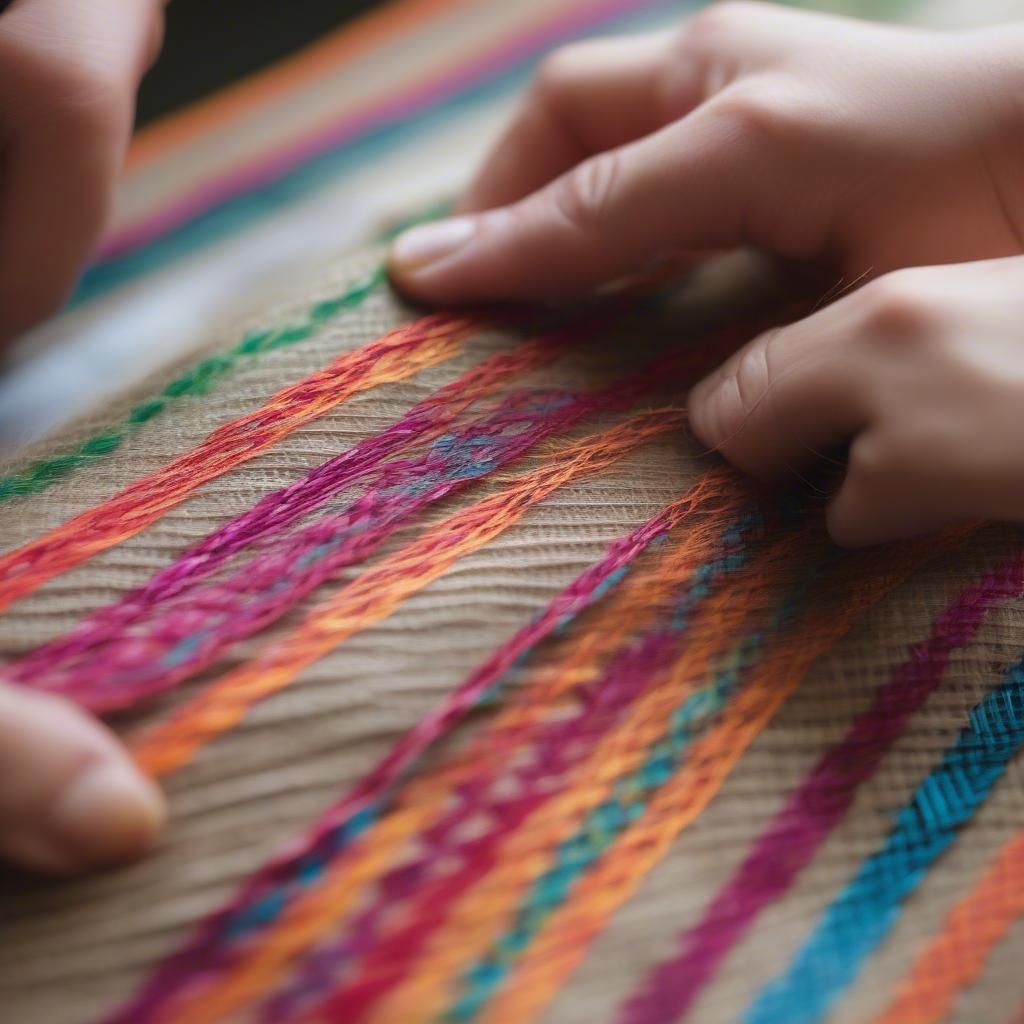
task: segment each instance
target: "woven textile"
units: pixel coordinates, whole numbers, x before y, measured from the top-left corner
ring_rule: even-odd
[[[1024,675],[1024,561],[1016,528],[985,528],[853,556],[833,549],[822,531],[820,490],[757,491],[686,436],[685,386],[773,313],[746,266],[555,317],[525,309],[432,315],[404,307],[377,277],[379,249],[351,258],[295,299],[212,341],[199,366],[184,364],[3,468],[16,481],[115,432],[118,443],[37,485],[15,489],[0,507],[3,678],[70,697],[107,715],[170,793],[174,817],[162,847],[142,863],[96,878],[56,884],[4,879],[0,920],[0,1001],[11,1018],[27,1024],[221,1020],[666,1022],[1012,1020],[1021,998]],[[231,360],[213,389],[173,383],[199,379]],[[171,396],[163,416],[138,414]]]
[[[525,309],[430,313],[404,306],[386,287],[378,248],[346,258],[241,324],[216,331],[188,358],[0,466],[0,677],[71,698],[108,718],[169,792],[173,818],[163,845],[142,863],[98,877],[56,884],[0,874],[0,1019],[27,1024],[259,1021],[719,1024],[1024,1022],[1024,623],[1021,531],[993,526],[859,555],[836,552],[822,532],[820,488],[759,492],[687,438],[685,386],[778,311],[748,267],[557,316]],[[153,130],[136,144],[116,226],[63,329],[104,335],[136,301],[151,323],[161,290],[182,308],[188,278],[218,278],[242,254],[287,233],[281,214],[316,199],[317,221],[346,222],[390,176],[418,168],[414,206],[454,183],[429,173],[442,156],[463,176],[505,97],[549,46],[582,33],[661,26],[683,12],[668,0],[398,0],[292,61]],[[894,16],[906,5],[852,1],[814,6]],[[954,2],[916,6],[950,20]]]

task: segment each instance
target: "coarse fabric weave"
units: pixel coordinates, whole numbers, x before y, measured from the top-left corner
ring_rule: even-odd
[[[523,865],[518,900],[488,924],[487,872],[445,905],[416,904],[429,881],[375,891],[371,872],[364,895],[289,959],[279,978],[236,1005],[222,1019],[289,1019],[273,998],[302,992],[309,948],[364,943],[317,1005],[345,1021],[344,1006],[368,1006],[366,1018],[405,1024],[422,1019],[578,1022],[677,1020],[680,995],[673,975],[682,947],[789,799],[910,658],[932,666],[935,682],[916,707],[789,883],[765,903],[688,998],[686,1020],[722,1024],[742,1020],[873,1021],[887,1009],[950,914],[1024,825],[1024,761],[1017,755],[1024,705],[1010,669],[1024,650],[1024,622],[1008,568],[972,630],[951,618],[948,664],[937,668],[920,653],[942,612],[1020,548],[1020,530],[998,526],[887,553],[839,554],[819,534],[820,494],[800,492],[797,508],[753,527],[743,517],[774,506],[775,497],[754,495],[675,426],[628,450],[597,472],[566,480],[495,536],[322,656],[165,779],[174,816],[161,848],[137,865],[89,879],[55,883],[5,876],[0,905],[0,1006],[18,1024],[76,1024],[108,1018],[208,914],[360,779],[480,665],[621,539],[713,474],[718,498],[679,513],[678,524],[640,554],[630,573],[659,587],[659,568],[706,531],[710,539],[672,585],[704,580],[708,593],[630,589],[631,575],[532,653],[528,666],[409,767],[401,798],[416,812],[416,778],[429,778],[488,728],[544,670],[594,642],[606,600],[637,621],[628,642],[657,648],[650,620],[664,613],[679,666],[709,644],[726,659],[678,676],[679,697],[708,677],[698,724],[681,725],[668,687],[644,745],[629,756],[575,846],[561,846],[558,817],[538,855]],[[9,666],[144,583],[206,535],[321,464],[380,432],[459,375],[549,329],[514,311],[484,311],[465,345],[407,378],[362,390],[191,492],[145,529],[54,576],[10,605],[0,619],[0,647]],[[165,416],[135,425],[115,450],[45,489],[0,504],[4,552],[14,551],[196,448],[210,432],[260,407],[276,392],[423,315],[380,286],[357,306],[327,317],[310,336],[235,365],[204,393],[183,395]],[[732,268],[725,281],[702,278],[671,299],[639,303],[550,362],[503,383],[494,402],[513,390],[566,395],[612,387],[655,355],[718,337],[721,325],[749,323],[759,297],[748,277]],[[347,565],[268,626],[234,645],[181,687],[113,717],[115,726],[132,738],[199,696],[209,682],[288,636],[312,607],[428,530],[545,465],[559,449],[685,398],[686,374],[621,409],[604,406],[409,518],[366,560]],[[998,742],[984,753],[986,771],[1002,758],[972,805],[955,775],[933,817],[958,816],[949,845],[914,869],[899,861],[885,885],[855,904],[851,935],[886,923],[847,981],[836,980],[827,942],[814,940],[824,916],[881,854],[918,788],[939,770],[979,707],[1002,685],[1011,688],[993,713]],[[1024,994],[1020,978],[1021,919],[1010,913],[1009,929],[939,1018],[963,1022],[1010,1021]],[[371,275],[382,255],[377,249],[353,257],[256,321],[211,340],[208,353],[224,352],[255,331],[303,321],[311,309]],[[431,918],[431,939],[379,994],[360,973],[414,906]],[[75,447],[175,378],[178,369],[21,456],[7,474]],[[774,674],[794,691],[746,740],[714,731],[757,685],[770,695]],[[736,757],[712,792],[688,759],[715,743],[718,759]],[[381,934],[348,933],[346,921],[375,899],[382,900]],[[583,707],[632,677],[622,661],[605,664]],[[530,819],[505,821],[495,855],[529,846]],[[708,804],[675,828],[671,816],[699,789]],[[431,987],[421,974],[446,962],[446,940],[459,966]],[[481,927],[444,940],[447,914]],[[626,715],[654,691],[638,689],[619,709]],[[785,992],[804,1005],[823,1001],[818,1017],[804,1016]],[[184,1001],[168,1019],[202,1020]],[[604,735],[583,731],[582,760]],[[330,499],[322,514],[341,510],[353,491]],[[796,965],[810,942],[813,968],[801,975]],[[390,811],[358,841],[372,846]],[[539,708],[554,721],[580,707]],[[504,934],[518,936],[496,960],[492,952]],[[563,796],[588,783],[570,775]],[[812,662],[806,675],[791,667],[805,655]]]

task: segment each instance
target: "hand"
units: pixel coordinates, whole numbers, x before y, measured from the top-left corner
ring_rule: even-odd
[[[157,787],[142,775],[109,730],[64,700],[0,684],[0,858],[40,872],[66,874],[109,865],[137,856],[149,848],[164,822],[164,803]]]
[[[53,312],[68,294],[106,219],[113,186],[131,132],[136,86],[160,44],[163,5],[155,0],[17,0],[0,18],[0,280],[0,344]],[[110,864],[139,854],[152,843],[164,817],[163,799],[105,727],[62,700],[0,685],[0,857],[29,868],[50,873],[69,873]]]
[[[828,509],[829,530],[838,543],[855,546],[907,537],[971,519],[1024,520],[1024,306],[1024,256],[969,264],[903,270],[884,276],[804,320],[755,339],[690,393],[691,425],[698,438],[752,475],[771,478],[806,463],[836,444],[851,442],[844,480]]]
[[[0,252],[0,345],[54,312],[69,294],[107,219],[114,185],[132,129],[136,90],[142,75],[160,47],[163,18],[162,0],[17,0],[0,18]]]
[[[584,43],[558,52],[547,61],[522,109],[461,202],[460,217],[407,231],[391,249],[391,269],[399,286],[418,297],[437,302],[572,296],[641,269],[665,255],[692,255],[748,243],[790,259],[834,262],[849,281],[903,266],[964,261],[1020,253],[1024,228],[1024,153],[1024,27],[945,35],[880,26],[751,3],[716,4],[671,35]]]

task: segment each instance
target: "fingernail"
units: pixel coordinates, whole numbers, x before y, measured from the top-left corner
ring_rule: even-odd
[[[102,762],[91,766],[75,776],[50,808],[46,827],[52,841],[67,855],[89,866],[116,863],[139,855],[149,848],[163,825],[166,813],[163,797],[155,785],[128,766],[118,763]]]
[[[393,268],[403,271],[417,271],[448,257],[467,242],[475,232],[476,222],[473,217],[463,216],[411,228],[396,239],[391,248],[390,259]]]

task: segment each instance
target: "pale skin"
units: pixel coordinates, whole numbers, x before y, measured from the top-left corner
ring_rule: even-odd
[[[691,391],[692,428],[701,440],[750,474],[775,478],[813,461],[836,444],[850,444],[845,475],[828,508],[829,529],[840,544],[861,545],[912,535],[971,518],[1024,520],[1024,459],[1018,441],[1024,421],[1024,256],[1024,28],[951,35],[878,27],[755,4],[722,3],[668,35],[574,45],[549,59],[513,122],[448,221],[414,229],[396,240],[390,258],[393,277],[407,292],[432,302],[576,297],[670,256],[698,260],[709,252],[749,244],[785,258],[833,266],[838,278],[861,286],[803,321],[759,337]],[[151,0],[23,0],[0,19],[0,125],[8,141],[0,200],[0,339],[14,335],[59,304],[100,229],[128,134],[135,87],[159,40],[160,4]],[[130,859],[151,845],[165,816],[160,795],[104,727],[64,702],[0,686],[0,856],[36,870],[69,873]]]

